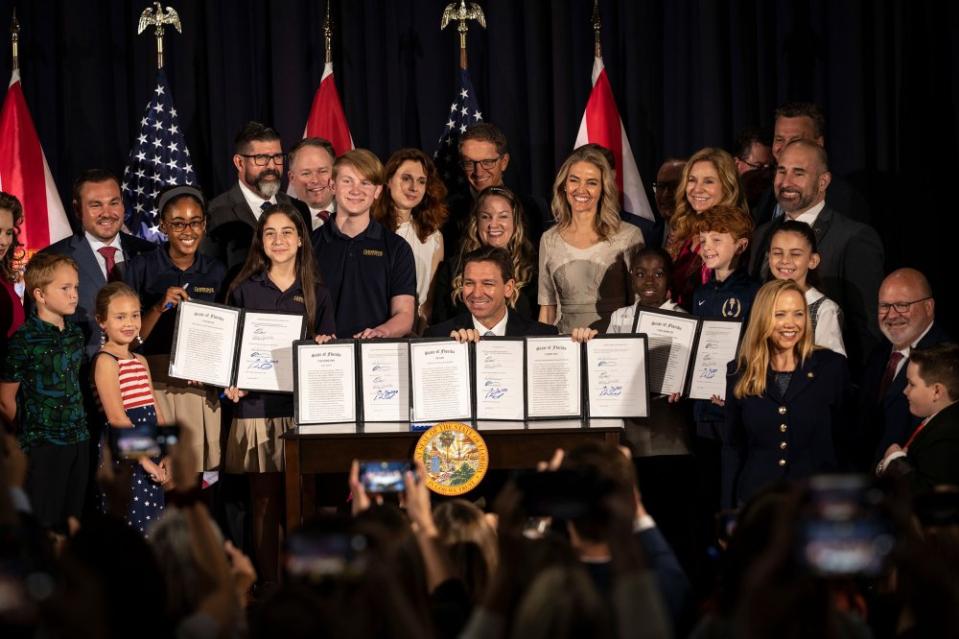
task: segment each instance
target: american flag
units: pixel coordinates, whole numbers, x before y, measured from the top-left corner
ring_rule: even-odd
[[[465,189],[465,176],[459,165],[459,159],[458,145],[460,136],[472,124],[482,121],[482,114],[467,70],[460,68],[458,91],[452,102],[444,131],[439,140],[439,144],[434,154],[434,158],[438,170],[451,191]]]
[[[155,243],[166,241],[158,229],[159,220],[156,205],[157,194],[167,185],[196,185],[196,180],[190,156],[167,83],[164,72],[159,69],[154,94],[148,103],[140,125],[140,132],[130,154],[123,178],[122,189],[126,202],[125,223],[130,232]]]

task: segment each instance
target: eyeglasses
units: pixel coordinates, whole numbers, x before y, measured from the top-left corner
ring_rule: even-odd
[[[879,314],[883,315],[888,314],[890,310],[894,308],[898,314],[904,314],[910,311],[912,305],[932,298],[930,295],[929,296],[908,302],[880,303],[878,305]]]
[[[189,222],[177,221],[167,222],[166,225],[173,231],[178,233],[183,231],[188,227],[194,231],[200,231],[204,228],[206,221],[204,218],[190,220]]]
[[[737,157],[741,162],[750,168],[754,170],[763,169],[767,168],[771,165],[768,163],[756,163],[748,161],[746,158],[741,157]]]
[[[488,171],[494,169],[502,157],[502,155],[500,155],[495,158],[478,160],[461,159],[460,164],[464,171],[471,172],[475,169],[477,165]]]
[[[277,165],[284,165],[286,155],[282,153],[277,153],[275,154],[257,154],[253,155],[249,154],[238,154],[242,157],[250,159],[253,159],[254,164],[258,166],[266,166],[272,160],[273,163]]]

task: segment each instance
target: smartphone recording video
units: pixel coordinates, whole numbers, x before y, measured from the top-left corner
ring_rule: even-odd
[[[112,451],[116,458],[133,460],[145,457],[161,457],[165,455],[171,446],[176,444],[179,440],[180,427],[175,426],[144,427],[140,426],[131,428],[110,428],[110,438]]]
[[[810,478],[809,496],[801,514],[799,551],[803,562],[813,573],[825,577],[862,576],[873,577],[881,574],[887,557],[895,545],[895,536],[890,522],[882,511],[882,493],[865,476],[851,475],[830,475]]]
[[[405,488],[404,481],[405,473],[411,469],[411,462],[400,460],[377,460],[373,461],[360,461],[359,479],[367,493],[394,493],[403,492]]]
[[[332,519],[334,520],[312,522],[290,534],[285,543],[284,564],[288,577],[310,581],[318,581],[329,578],[349,577],[361,574],[365,567],[365,553],[368,544],[365,536],[351,531],[348,520]]]

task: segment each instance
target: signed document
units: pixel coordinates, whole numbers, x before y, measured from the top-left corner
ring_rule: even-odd
[[[195,381],[226,388],[230,386],[233,380],[237,336],[242,314],[240,309],[212,303],[185,301],[177,306],[177,316],[170,362],[169,375],[176,378]]]
[[[527,337],[526,353],[527,385],[527,419],[569,419],[582,417],[581,360],[581,345],[572,341],[568,335],[558,337]]]
[[[326,424],[356,422],[356,396],[355,345],[354,341],[332,342],[320,345],[311,340],[295,342],[294,349],[295,375],[295,420],[297,424]]]
[[[446,340],[410,340],[410,378],[412,401],[411,422],[422,423],[459,420],[471,421],[472,412],[469,344]]]
[[[641,308],[638,313],[635,333],[645,334],[648,338],[649,384],[651,393],[668,395],[683,392],[692,358],[699,320],[693,316],[671,312],[659,312]]]
[[[475,344],[475,376],[476,418],[484,420],[505,420],[522,422],[525,418],[524,397],[525,386],[524,353],[525,340],[521,338],[500,338],[486,337]]]
[[[303,316],[297,314],[246,311],[238,353],[238,360],[235,387],[245,390],[292,393],[294,389],[293,372],[293,343],[303,338],[305,320]]]
[[[409,348],[406,340],[359,341],[361,390],[363,420],[367,422],[406,422],[410,420],[409,401]]]
[[[645,335],[599,335],[586,343],[586,377],[589,417],[603,418],[649,417],[649,389],[647,381],[647,344]]]
[[[736,358],[742,323],[738,321],[720,320],[703,320],[692,368],[688,398],[709,400],[714,395],[725,400],[727,364]]]

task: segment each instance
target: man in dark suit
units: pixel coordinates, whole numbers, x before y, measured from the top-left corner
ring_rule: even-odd
[[[893,272],[883,280],[878,296],[878,319],[880,328],[886,339],[870,355],[863,376],[859,409],[860,470],[869,470],[892,444],[902,445],[921,420],[911,414],[904,392],[906,386],[906,363],[913,349],[925,349],[949,340],[948,334],[935,320],[935,302],[929,283],[923,274],[915,269],[905,268]]]
[[[940,484],[959,485],[959,421],[959,346],[953,343],[943,343],[929,348],[912,350],[906,370],[907,383],[905,393],[911,414],[923,419],[903,445],[893,444],[889,446],[877,469],[877,474],[902,477],[914,494],[931,491]]]
[[[527,319],[509,309],[508,302],[515,293],[515,283],[512,272],[512,260],[506,249],[491,247],[482,247],[464,256],[463,297],[469,312],[461,314],[445,322],[429,327],[423,336],[430,337],[452,337],[458,341],[476,341],[483,336],[558,335],[557,327]]]
[[[768,274],[767,252],[773,232],[787,219],[808,223],[814,231],[821,262],[814,272],[818,282],[815,286],[842,308],[845,319],[843,335],[854,380],[859,378],[866,358],[881,338],[877,321],[876,299],[883,272],[883,246],[878,234],[869,226],[852,220],[826,204],[826,196],[832,177],[828,169],[828,159],[823,148],[814,142],[798,140],[788,144],[781,150],[774,183],[776,198],[785,213],[779,218],[760,226],[754,234],[754,251],[751,257],[750,274],[757,279],[764,280]]]
[[[265,208],[275,203],[292,204],[301,213],[309,229],[313,229],[308,208],[304,203],[281,192],[280,187],[285,161],[279,134],[272,128],[257,122],[248,122],[235,138],[235,151],[233,162],[238,174],[238,181],[232,188],[213,199],[209,204],[207,230],[201,249],[204,253],[221,261],[227,266],[229,281],[231,273],[235,274],[245,261],[259,217]]]
[[[90,357],[100,349],[100,332],[95,316],[95,298],[101,287],[111,281],[122,281],[124,263],[134,256],[154,249],[156,245],[121,231],[124,217],[124,208],[119,179],[108,170],[90,169],[82,173],[74,182],[72,201],[74,210],[80,221],[82,232],[59,241],[43,250],[50,253],[68,255],[74,259],[79,268],[79,302],[74,315],[68,318],[79,325],[85,336],[87,353]]]

